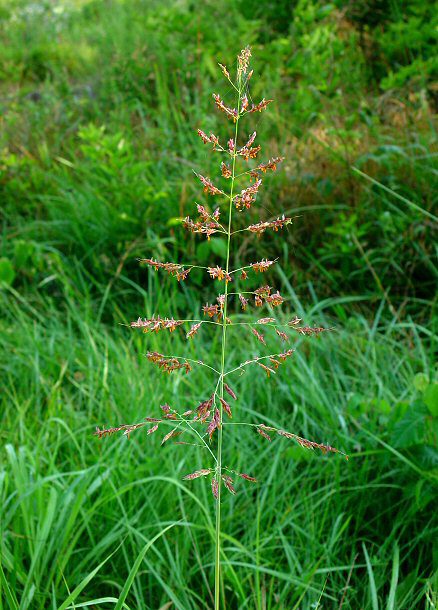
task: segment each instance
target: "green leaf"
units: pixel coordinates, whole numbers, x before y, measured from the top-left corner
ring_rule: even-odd
[[[430,412],[434,416],[438,416],[438,383],[431,383],[426,389],[423,395],[423,399]]]
[[[149,549],[154,543],[157,539],[161,537],[165,532],[179,523],[180,522],[176,522],[169,525],[161,531],[149,541],[147,543],[140,552],[135,561],[126,580],[121,593],[117,604],[114,610],[122,610],[125,601],[133,582],[135,577],[146,554]]]
[[[3,283],[7,285],[11,285],[16,275],[14,269],[10,260],[4,257],[0,259],[0,285]]]
[[[419,374],[415,375],[413,383],[416,390],[420,392],[424,392],[429,384],[429,378],[423,373],[417,373]]]
[[[225,239],[221,238],[211,238],[210,240],[211,248],[212,252],[217,255],[223,258],[224,259],[226,259],[227,253],[227,243]]]

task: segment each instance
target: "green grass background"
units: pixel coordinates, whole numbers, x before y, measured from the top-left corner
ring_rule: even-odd
[[[233,102],[216,62],[235,68],[235,56],[246,43],[253,47],[253,99],[274,98],[267,112],[249,120],[245,130],[257,130],[264,157],[286,156],[282,169],[265,180],[263,195],[245,218],[255,222],[287,213],[295,223],[281,234],[239,240],[232,265],[268,258],[280,258],[266,279],[286,298],[281,320],[297,315],[307,324],[336,327],[319,339],[298,337],[295,354],[272,380],[251,369],[230,381],[238,396],[233,422],[263,422],[342,449],[351,459],[308,452],[279,437],[268,443],[247,426],[227,426],[224,458],[228,467],[257,476],[257,486],[239,480],[236,495],[223,498],[223,586],[227,608],[289,609],[436,609],[438,572],[436,501],[438,472],[437,281],[437,108],[436,13],[433,2],[271,2],[267,3],[112,0],[38,2],[2,0],[0,4],[1,207],[0,298],[1,307],[0,608],[68,608],[192,609],[212,607],[214,505],[207,481],[182,482],[183,475],[210,464],[200,449],[160,443],[161,437],[139,431],[130,438],[95,439],[95,426],[124,424],[159,415],[159,404],[193,407],[211,391],[211,379],[201,370],[164,377],[143,356],[149,350],[185,355],[214,363],[219,360],[219,335],[209,328],[188,344],[182,334],[145,336],[126,327],[139,316],[198,317],[200,306],[214,297],[214,286],[193,271],[183,286],[165,275],[138,268],[137,256],[217,265],[224,252],[223,240],[188,239],[179,222],[203,199],[191,169],[215,177],[217,160],[195,135],[197,128],[227,136],[229,128],[212,106],[212,91]],[[226,367],[233,367],[260,351],[237,327],[231,329]],[[268,348],[276,345],[275,336],[267,332]]]

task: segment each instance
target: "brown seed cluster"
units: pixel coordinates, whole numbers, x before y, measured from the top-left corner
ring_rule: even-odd
[[[219,223],[220,215],[220,211],[217,207],[211,215],[204,206],[197,204],[197,209],[199,216],[199,221],[193,221],[188,215],[183,222],[183,226],[193,233],[198,233],[206,235],[207,239],[209,240],[211,235],[222,229]]]
[[[271,265],[272,265],[276,262],[274,261],[270,261],[266,259],[262,259],[262,261],[254,263],[251,263],[251,267],[255,272],[259,272],[261,273],[267,271]]]
[[[218,137],[216,136],[212,133],[210,133],[210,137],[200,129],[197,129],[197,133],[201,138],[203,140],[204,144],[209,143],[213,144],[213,150],[224,150],[222,146],[220,146]]]
[[[247,227],[247,230],[261,236],[267,229],[272,228],[275,232],[287,225],[293,222],[291,218],[285,218],[283,214],[283,217],[273,221],[256,223]]]
[[[228,273],[220,267],[218,266],[217,266],[213,268],[209,266],[207,270],[211,278],[216,279],[220,281],[224,279],[226,280],[226,282],[232,281],[232,279],[229,273]]]
[[[143,319],[139,317],[136,321],[131,322],[131,328],[142,328],[145,333],[151,331],[158,332],[159,330],[166,329],[172,332],[179,326],[185,322],[181,320],[175,320],[172,318],[163,318],[163,319],[158,316],[157,318],[154,317],[150,319]]]
[[[224,191],[221,190],[214,186],[210,179],[199,174],[196,174],[197,176],[204,186],[203,191],[205,193],[215,195],[221,195],[219,194],[225,195]]]
[[[148,360],[157,365],[159,368],[168,373],[181,369],[185,369],[186,373],[192,370],[190,363],[186,360],[184,362],[180,362],[177,358],[171,357],[167,357],[157,352],[148,352],[147,355]]]
[[[249,209],[254,202],[256,198],[257,193],[262,183],[261,178],[252,185],[242,190],[240,194],[233,198],[233,202],[238,210],[241,210],[245,208]]]
[[[151,259],[144,258],[139,260],[139,262],[155,269],[155,270],[162,269],[166,271],[171,275],[176,277],[178,281],[186,279],[192,268],[184,269],[182,265],[170,262],[166,263],[162,263]]]
[[[234,122],[237,120],[238,116],[238,111],[234,108],[230,108],[226,106],[225,105],[221,98],[219,94],[213,94],[213,97],[215,101],[215,103],[218,109],[225,113],[225,114],[228,118],[232,118]]]

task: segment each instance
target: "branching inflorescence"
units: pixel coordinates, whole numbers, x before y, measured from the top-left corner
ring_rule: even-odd
[[[237,323],[249,331],[264,347],[268,343],[262,327],[274,328],[280,348],[273,353],[250,359],[227,371],[225,365],[227,331],[232,322],[229,316],[230,299],[235,298],[244,312],[252,302],[255,308],[268,307],[271,313],[285,301],[279,292],[265,283],[250,291],[235,291],[234,286],[246,281],[250,274],[258,275],[266,272],[276,261],[264,259],[237,269],[230,269],[231,240],[234,234],[246,231],[260,237],[266,230],[281,231],[293,221],[283,215],[275,219],[249,224],[243,229],[232,231],[233,212],[242,219],[257,200],[264,175],[269,171],[275,171],[284,158],[277,157],[261,163],[256,161],[262,147],[255,143],[257,132],[252,132],[243,145],[239,145],[238,130],[241,119],[248,114],[264,111],[272,100],[263,99],[257,104],[249,104],[249,82],[253,73],[248,68],[251,53],[248,46],[238,56],[236,82],[232,80],[226,67],[220,64],[223,74],[235,91],[237,107],[227,107],[219,94],[212,94],[216,107],[234,126],[234,135],[223,146],[215,134],[196,130],[203,143],[211,145],[212,150],[225,157],[220,164],[220,176],[230,185],[226,191],[215,185],[210,177],[196,174],[203,187],[203,191],[219,202],[212,212],[205,206],[197,204],[198,219],[185,218],[182,225],[191,232],[205,236],[208,240],[215,232],[225,235],[227,243],[226,261],[213,267],[201,267],[197,265],[156,261],[152,258],[140,259],[141,263],[157,271],[164,270],[179,281],[185,281],[193,268],[203,269],[212,280],[218,282],[222,290],[215,303],[202,305],[203,318],[186,320],[155,316],[150,319],[139,318],[131,323],[131,328],[142,329],[144,333],[171,332],[187,324],[186,339],[192,340],[205,324],[217,325],[222,333],[221,356],[219,368],[189,358],[165,355],[157,352],[147,352],[147,359],[168,374],[177,371],[189,373],[194,365],[206,366],[215,376],[211,395],[203,398],[198,405],[182,413],[166,404],[161,406],[162,413],[159,418],[148,417],[139,423],[95,431],[99,438],[119,432],[129,437],[136,430],[146,427],[148,435],[157,432],[162,426],[166,426],[161,444],[187,433],[208,451],[210,464],[183,477],[187,482],[199,478],[209,478],[213,495],[216,501],[215,608],[219,608],[221,490],[223,485],[230,493],[235,494],[234,483],[236,476],[252,483],[258,482],[253,476],[233,470],[223,464],[223,428],[233,416],[233,409],[228,400],[237,401],[237,394],[224,379],[250,366],[259,366],[269,378],[288,359],[294,356],[294,348],[284,349],[281,345],[290,341],[292,333],[315,336],[330,329],[300,325],[301,320],[295,317],[286,323],[280,323],[273,317],[259,317],[253,321]],[[306,449],[342,453],[330,445],[307,440],[287,431],[259,423],[247,423],[263,438],[270,442],[272,433],[291,440]],[[212,439],[217,434],[217,450],[213,451]],[[238,161],[244,164],[244,170],[237,173]],[[243,183],[239,193],[236,187],[238,181]],[[246,164],[251,161],[256,166],[250,169]],[[226,222],[221,221],[221,215],[227,214]]]

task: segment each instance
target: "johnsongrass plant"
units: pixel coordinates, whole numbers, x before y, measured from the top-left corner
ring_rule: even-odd
[[[235,269],[230,268],[232,246],[244,231],[259,237],[269,230],[279,232],[293,220],[284,216],[249,224],[244,215],[258,199],[263,175],[269,171],[274,171],[285,158],[279,157],[260,163],[255,161],[261,150],[261,145],[254,145],[256,138],[255,131],[241,144],[239,130],[243,119],[248,115],[264,111],[273,100],[262,99],[259,103],[250,105],[249,83],[254,72],[248,70],[251,54],[249,46],[238,55],[236,80],[232,79],[225,65],[219,64],[224,76],[234,90],[236,107],[227,107],[219,94],[212,94],[216,107],[234,126],[233,133],[225,145],[220,143],[218,135],[197,130],[199,137],[221,156],[220,170],[223,182],[229,184],[228,190],[224,190],[215,185],[209,177],[197,174],[205,192],[219,202],[213,211],[208,205],[197,205],[198,219],[185,218],[183,223],[186,230],[209,239],[214,233],[226,236],[226,260],[214,267],[204,267],[194,264],[158,261],[151,258],[141,259],[141,263],[174,276],[179,281],[185,281],[193,269],[202,269],[223,288],[213,304],[206,303],[202,308],[203,319],[175,319],[155,315],[150,319],[139,318],[130,325],[147,333],[165,331],[174,332],[181,326],[190,325],[185,337],[191,341],[204,325],[212,325],[221,333],[221,353],[219,363],[207,363],[182,356],[166,355],[156,352],[147,352],[147,359],[168,374],[177,371],[190,373],[192,366],[205,366],[212,375],[211,394],[207,396],[194,396],[193,401],[197,406],[183,412],[166,404],[161,406],[160,417],[146,417],[142,422],[95,431],[99,438],[119,432],[129,437],[134,431],[146,427],[148,436],[163,427],[172,424],[172,429],[164,434],[161,445],[184,434],[192,435],[205,450],[205,467],[183,476],[186,481],[202,478],[209,480],[216,509],[215,544],[215,610],[220,608],[220,581],[221,505],[223,500],[223,488],[235,495],[234,483],[237,476],[252,484],[258,483],[254,475],[235,471],[231,463],[224,463],[223,456],[224,437],[233,416],[232,400],[238,403],[232,376],[249,367],[260,367],[268,377],[274,375],[284,362],[293,356],[294,349],[277,347],[273,353],[252,358],[229,370],[225,368],[228,329],[234,322],[229,316],[230,299],[238,299],[239,306],[245,312],[251,304],[256,310],[266,308],[270,314],[285,301],[279,292],[264,284],[253,290],[235,290],[231,287],[244,284],[250,274],[263,274],[276,262],[266,259]],[[277,321],[275,317],[260,317],[253,315],[251,320],[237,323],[243,332],[251,333],[263,346],[267,346],[267,338],[261,328],[272,328],[278,342],[285,344],[290,341],[290,333],[315,336],[329,328],[301,326],[299,318],[295,317],[285,324]],[[291,432],[262,424],[238,422],[252,427],[266,441],[271,442],[271,435],[276,434],[296,442],[303,448],[340,453],[336,448],[305,439]],[[233,224],[248,224],[242,228],[235,229]]]

